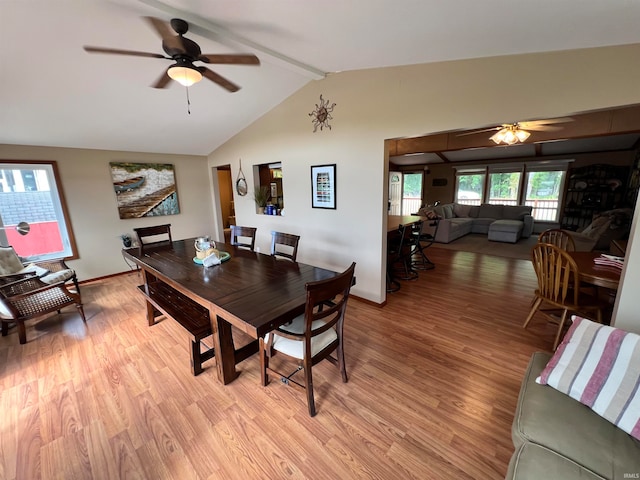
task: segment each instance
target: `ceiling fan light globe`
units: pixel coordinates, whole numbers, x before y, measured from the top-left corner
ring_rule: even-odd
[[[501,130],[497,132],[489,138],[495,143],[498,144],[503,143],[505,135],[506,131],[505,129],[501,129]]]
[[[203,76],[198,70],[192,67],[184,66],[173,66],[168,69],[167,73],[170,78],[176,81],[182,85],[188,87],[202,80]]]
[[[519,129],[518,128],[515,132],[515,136],[516,136],[519,142],[523,142],[527,140],[527,139],[530,135],[531,134],[527,131]]]

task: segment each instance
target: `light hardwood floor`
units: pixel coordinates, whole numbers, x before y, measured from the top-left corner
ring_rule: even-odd
[[[190,375],[188,338],[178,325],[168,320],[148,328],[143,301],[135,287],[141,280],[133,273],[81,286],[87,319],[86,327],[73,309],[27,325],[28,344],[20,346],[14,329],[0,341],[0,479],[271,479],[294,478],[325,479],[503,479],[512,450],[510,430],[521,379],[532,351],[550,349],[555,329],[538,318],[527,332],[520,328],[529,308],[536,279],[529,261],[431,248],[429,254],[438,267],[422,273],[417,281],[404,283],[383,309],[351,298],[345,325],[348,383],[343,384],[336,368],[325,362],[313,368],[318,416],[309,418],[303,393],[274,381],[264,389],[259,383],[259,362],[255,356],[240,364],[241,376],[227,387],[218,384],[212,360],[205,363],[206,371],[197,377]]]

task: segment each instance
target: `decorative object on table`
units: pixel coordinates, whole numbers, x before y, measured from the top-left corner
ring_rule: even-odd
[[[132,245],[132,239],[130,235],[128,234],[122,234],[120,236],[122,243],[125,248],[130,248]]]
[[[311,166],[312,196],[312,208],[336,209],[336,163],[329,165]]]
[[[209,236],[203,236],[197,238],[194,243],[196,254],[196,258],[202,260],[209,256],[213,254],[218,254],[219,252],[216,248],[215,242],[211,241]]]
[[[617,256],[606,254],[601,254],[600,257],[596,257],[593,262],[597,265],[610,266],[622,270],[624,263],[624,257]]]
[[[258,209],[258,213],[263,214],[264,210],[267,205],[269,197],[269,187],[265,186],[254,186],[254,200]]]
[[[239,159],[239,170],[236,182],[236,191],[238,195],[243,196],[247,195],[247,185],[245,177],[243,173],[241,163],[241,159]]]
[[[328,121],[333,119],[331,115],[337,103],[334,103],[329,106],[329,100],[325,101],[320,94],[320,102],[316,104],[314,110],[308,114],[312,119],[312,123],[314,127],[314,134],[320,126],[321,132],[325,126],[331,131],[331,127],[328,122]]]
[[[176,214],[180,213],[173,164],[111,162],[110,165],[114,189],[117,194],[117,204],[120,218],[123,219]]]
[[[227,252],[221,251],[214,249],[214,252],[208,256],[204,258],[193,257],[193,262],[199,265],[204,265],[202,266],[208,267],[222,263],[230,259],[231,255]]]

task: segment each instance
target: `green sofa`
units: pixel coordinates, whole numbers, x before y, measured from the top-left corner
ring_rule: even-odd
[[[515,449],[505,479],[529,480],[610,479],[640,479],[640,442],[594,412],[588,407],[549,386],[536,384],[535,380],[550,359],[550,354],[538,352],[532,356],[522,384],[512,428],[512,438]]]

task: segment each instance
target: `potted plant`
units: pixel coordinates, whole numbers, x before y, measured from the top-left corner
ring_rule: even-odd
[[[125,248],[128,248],[132,246],[132,240],[130,235],[128,234],[121,234],[120,237]]]
[[[254,189],[254,200],[258,208],[258,213],[263,214],[269,198],[269,188],[266,186],[256,186]]]

